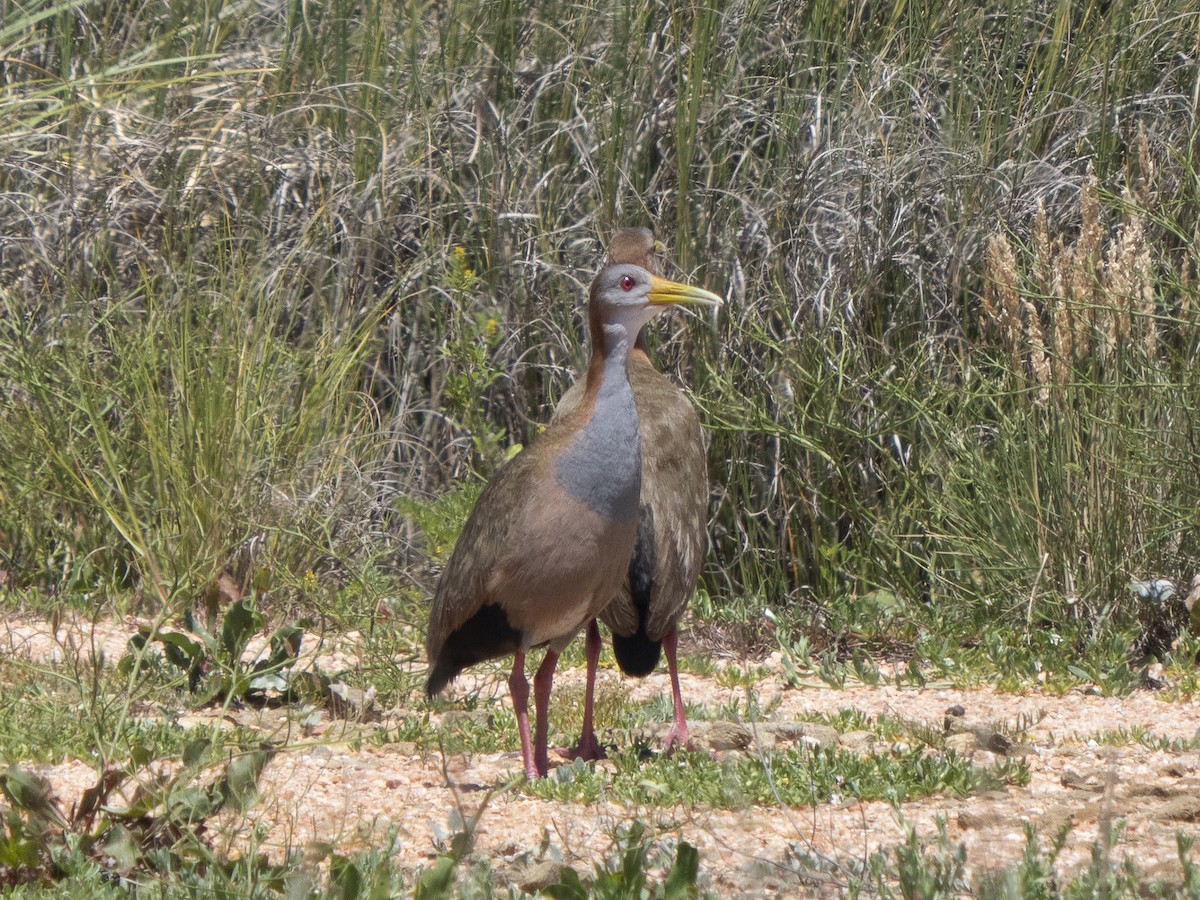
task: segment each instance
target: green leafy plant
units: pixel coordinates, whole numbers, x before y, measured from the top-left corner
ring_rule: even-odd
[[[614,854],[608,862],[597,864],[586,881],[573,868],[564,867],[558,884],[549,886],[542,892],[557,900],[683,900],[698,897],[698,853],[695,847],[684,841],[678,843],[669,871],[661,882],[653,882],[646,870],[652,849],[644,825],[635,822],[618,835]]]
[[[896,875],[900,896],[908,900],[928,900],[928,898],[957,897],[969,886],[966,876],[966,850],[963,846],[952,847],[947,834],[945,821],[939,818],[937,822],[937,835],[931,849],[919,838],[915,829],[907,825],[905,840],[896,850]]]
[[[211,631],[199,623],[191,612],[185,614],[184,631],[143,626],[129,641],[127,652],[118,663],[118,672],[129,675],[153,645],[160,647],[163,657],[184,676],[189,690],[200,695],[200,703],[261,697],[269,692],[285,694],[300,683],[311,693],[314,686],[312,673],[303,673],[299,682],[292,670],[299,655],[304,632],[298,625],[285,625],[273,630],[263,655],[251,660],[243,659],[251,638],[263,628],[263,618],[256,608],[254,592],[226,605],[218,628]],[[327,691],[328,683],[315,676],[318,680],[316,688]]]
[[[104,871],[121,880],[142,873],[164,873],[212,861],[213,853],[204,837],[207,822],[224,809],[246,810],[254,803],[259,777],[275,751],[265,746],[237,753],[215,773],[209,772],[222,749],[210,739],[199,739],[185,746],[175,773],[160,779],[144,770],[141,778],[123,768],[104,769],[94,785],[85,790],[67,813],[54,798],[47,780],[17,766],[10,766],[0,778],[0,789],[7,801],[0,838],[0,885],[28,882],[51,882],[74,875],[83,869]],[[134,801],[123,805],[117,801],[119,790],[127,785],[137,785]]]
[[[596,802],[603,796],[629,804],[670,805],[681,803],[739,810],[754,805],[793,806],[827,802],[844,797],[861,801],[884,800],[897,804],[934,793],[966,795],[1005,784],[1023,784],[1029,780],[1029,766],[1020,760],[1004,760],[989,768],[974,768],[969,760],[953,753],[929,754],[922,746],[863,755],[832,748],[765,751],[756,756],[718,761],[701,752],[643,762],[634,750],[614,755],[615,771],[609,776],[579,761],[558,767],[551,777],[527,784],[522,789],[541,798],[582,803]]]

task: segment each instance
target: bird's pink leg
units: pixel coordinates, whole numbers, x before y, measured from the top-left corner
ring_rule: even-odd
[[[515,711],[521,743],[523,764],[527,777],[533,778],[538,776],[531,742],[528,711],[529,684],[524,671],[525,653],[519,650],[515,653],[513,666],[509,680],[510,693]]]
[[[585,640],[587,667],[585,694],[585,705],[581,735],[578,744],[566,752],[567,758],[591,761],[605,758],[605,753],[595,736],[593,724],[593,711],[595,682],[601,648],[601,639],[597,622],[594,618],[588,625]]]
[[[548,648],[545,657],[534,678],[534,693],[536,716],[536,728],[534,758],[537,775],[545,776],[548,772],[548,704],[552,686],[554,673],[559,654]]]
[[[672,688],[674,715],[673,725],[667,735],[664,744],[664,752],[670,753],[677,747],[690,748],[688,741],[688,730],[679,682],[676,656],[678,635],[675,627],[663,638],[663,642]]]

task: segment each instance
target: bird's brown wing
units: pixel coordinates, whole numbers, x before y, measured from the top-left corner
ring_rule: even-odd
[[[583,397],[586,385],[584,380],[581,376],[568,390],[563,396],[554,410],[549,424],[555,425],[563,421],[577,408]]]
[[[652,640],[660,640],[671,630],[688,606],[698,578],[706,545],[708,487],[703,439],[699,418],[690,400],[668,377],[656,371],[644,357],[630,365],[630,376],[638,409],[642,456],[642,494],[643,516],[649,515],[653,534],[652,585],[644,633]],[[627,633],[630,609],[619,608],[630,604],[629,585],[605,617],[606,625],[622,619],[620,633]]]
[[[435,694],[458,672],[472,664],[547,643],[559,649],[617,593],[626,573],[637,521],[611,522],[563,489],[551,472],[563,441],[570,436],[569,428],[546,433],[501,469],[485,487],[464,527],[434,595],[426,646],[431,668],[427,691]]]
[[[522,498],[536,474],[539,462],[532,448],[527,448],[502,467],[484,488],[460,534],[433,598],[426,647],[430,660],[440,656],[445,640],[493,599],[488,585],[498,566],[510,552],[513,534],[523,510]]]

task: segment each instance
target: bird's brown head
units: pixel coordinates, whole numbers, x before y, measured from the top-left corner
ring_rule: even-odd
[[[610,243],[608,265],[622,264],[627,263],[637,265],[656,275],[662,274],[658,256],[661,246],[655,239],[650,229],[641,227],[619,229],[614,235]]]
[[[630,336],[635,335],[650,318],[665,305],[693,305],[716,306],[724,302],[721,297],[705,289],[665,279],[652,273],[642,266],[631,263],[609,264],[597,275],[591,287],[589,306],[590,323],[594,348],[607,346],[606,333],[611,329],[622,330]]]
[[[619,229],[613,236],[609,249],[608,265],[627,263],[637,265],[656,275],[662,275],[661,255],[664,250],[663,244],[655,239],[651,230],[643,226]],[[634,347],[647,355],[649,351],[645,328],[638,332]]]

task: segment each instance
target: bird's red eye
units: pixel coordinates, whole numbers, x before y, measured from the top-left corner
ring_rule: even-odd
[[[620,287],[625,291],[629,291],[633,289],[636,283],[635,279],[632,275],[626,274],[620,278],[619,283]]]

